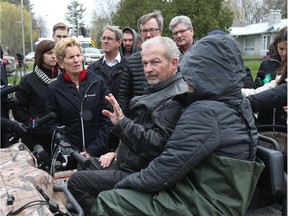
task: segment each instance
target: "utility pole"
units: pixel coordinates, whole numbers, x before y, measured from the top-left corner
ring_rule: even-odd
[[[33,40],[32,35],[33,37],[32,32],[32,20],[33,22],[32,18],[31,7],[30,0],[28,0],[29,11],[30,19],[30,51],[33,52]]]
[[[24,24],[24,9],[23,0],[21,0],[21,8],[22,20],[21,25],[22,23],[22,42],[23,52],[23,56],[25,56],[25,39]]]

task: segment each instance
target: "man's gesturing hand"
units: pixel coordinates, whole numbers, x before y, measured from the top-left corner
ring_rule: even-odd
[[[124,117],[124,115],[121,108],[120,107],[117,101],[114,96],[110,93],[107,97],[106,95],[105,98],[108,102],[109,101],[113,108],[114,112],[112,114],[111,112],[107,110],[103,110],[102,113],[109,118],[110,118],[111,122],[115,125],[119,123]]]

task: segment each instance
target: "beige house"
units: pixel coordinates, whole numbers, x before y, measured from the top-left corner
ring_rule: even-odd
[[[266,22],[251,24],[241,27],[231,27],[229,34],[234,37],[236,42],[240,48],[244,56],[249,56],[258,55],[265,56],[268,51],[270,43],[273,42],[275,34],[282,28],[288,25],[288,19],[281,19],[281,10],[270,10],[270,13]]]

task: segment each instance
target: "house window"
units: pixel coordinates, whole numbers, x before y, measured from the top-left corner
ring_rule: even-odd
[[[254,51],[255,47],[255,38],[249,37],[251,38],[245,38],[244,46],[244,50],[247,51]]]
[[[271,43],[271,36],[269,35],[264,35],[262,39],[262,50],[269,50],[269,47]]]

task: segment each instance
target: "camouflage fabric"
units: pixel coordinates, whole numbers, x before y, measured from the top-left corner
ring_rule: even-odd
[[[40,200],[45,200],[35,187],[34,185],[38,185],[50,198],[50,202],[54,202],[58,204],[62,212],[67,212],[65,206],[67,201],[65,195],[62,193],[57,193],[53,192],[53,186],[56,184],[51,176],[46,172],[37,168],[37,162],[33,155],[23,143],[18,143],[6,148],[0,149],[0,215],[7,215],[11,211],[15,211],[31,201]],[[35,205],[25,209],[16,215],[53,215],[46,205]],[[8,194],[13,195],[15,199],[12,205],[7,205],[7,200]]]

